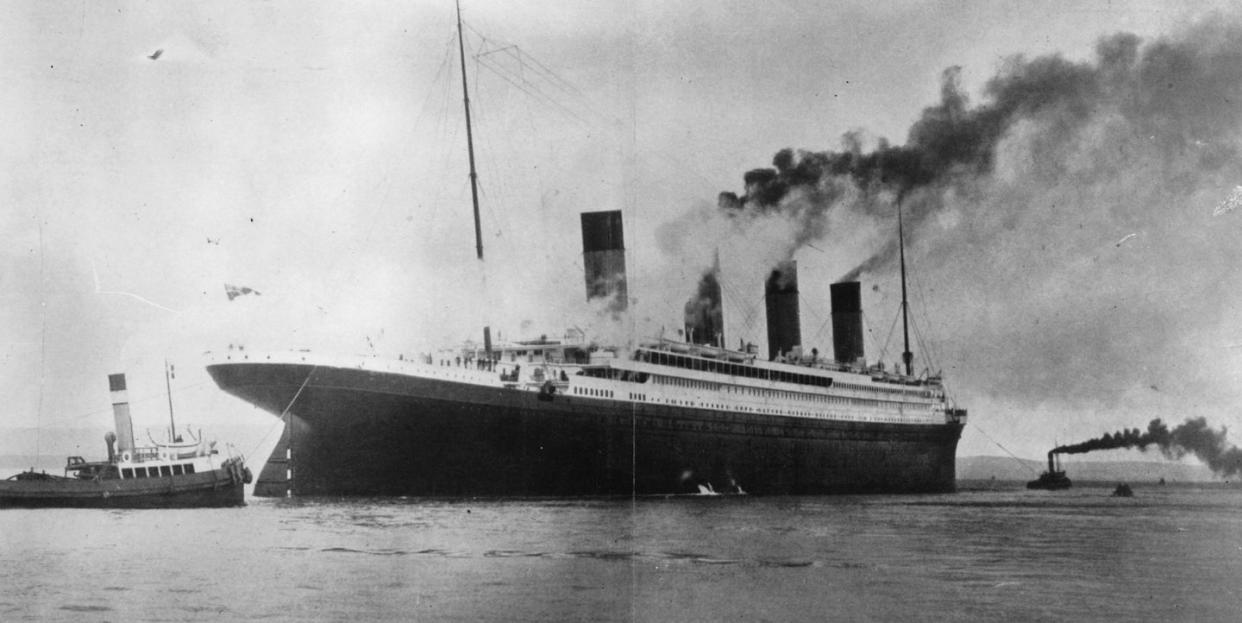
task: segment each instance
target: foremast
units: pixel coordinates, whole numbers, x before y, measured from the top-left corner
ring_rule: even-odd
[[[476,244],[476,255],[479,260],[483,260],[483,252],[477,182],[477,175],[473,143],[470,105],[464,48],[464,41],[461,17],[460,1],[456,5],[458,39],[462,81],[469,165]]]

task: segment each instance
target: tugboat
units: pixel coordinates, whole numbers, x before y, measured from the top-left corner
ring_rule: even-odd
[[[1064,470],[1060,469],[1059,461],[1054,458],[1057,455],[1053,452],[1048,452],[1048,470],[1040,475],[1037,479],[1027,483],[1027,489],[1034,489],[1059,490],[1071,488],[1072,484]]]
[[[113,374],[109,379],[116,431],[105,434],[108,456],[106,461],[89,462],[78,456],[68,457],[63,476],[29,470],[0,481],[0,507],[159,508],[221,507],[244,505],[244,485],[251,482],[251,474],[240,455],[221,458],[219,451],[200,434],[185,442],[170,426],[168,443],[152,442],[151,446],[139,448],[135,445],[124,374]]]

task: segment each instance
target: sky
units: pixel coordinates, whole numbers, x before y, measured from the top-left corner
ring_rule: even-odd
[[[799,263],[805,343],[830,350],[827,285],[882,251],[896,226],[892,195],[860,199],[854,189],[817,205],[819,230],[791,251],[805,221],[779,216],[730,221],[715,206],[722,190],[745,196],[744,173],[771,165],[777,151],[836,153],[890,146],[914,144],[913,128],[955,94],[964,118],[995,103],[997,81],[1019,85],[1049,66],[1098,77],[1105,89],[1067,92],[1047,105],[1044,90],[1015,91],[1032,102],[1006,117],[988,146],[985,166],[957,166],[904,199],[911,218],[908,254],[920,366],[943,372],[954,399],[972,413],[958,453],[1039,457],[1051,447],[1118,429],[1203,416],[1213,425],[1242,431],[1242,352],[1237,265],[1239,110],[1242,17],[1226,2],[645,2],[601,1],[560,3],[466,2],[462,7],[479,173],[485,261],[476,261],[452,3],[179,2],[17,2],[1,6],[0,209],[0,387],[9,403],[0,426],[11,429],[111,429],[105,375],[128,373],[138,429],[162,427],[167,407],[163,361],[176,364],[173,392],[179,420],[229,434],[252,456],[273,435],[274,419],[223,393],[205,376],[203,354],[234,346],[396,356],[477,339],[485,323],[505,337],[556,336],[567,327],[646,336],[679,327],[684,303],[716,249],[722,257],[727,339],[763,342],[762,279],[772,258],[791,254]],[[631,306],[620,328],[601,320],[584,298],[578,212],[623,210]],[[902,348],[891,337],[899,302],[895,264],[882,258],[862,273],[868,356],[893,362]],[[258,291],[229,301],[225,283]],[[56,443],[35,434],[39,453]]]

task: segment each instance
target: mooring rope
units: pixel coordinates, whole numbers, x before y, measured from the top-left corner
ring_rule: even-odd
[[[1026,469],[1034,474],[1038,474],[1027,462],[1014,454],[1001,444],[990,436],[980,427],[973,421],[970,421],[971,425],[986,438],[1009,455],[1012,458]]]

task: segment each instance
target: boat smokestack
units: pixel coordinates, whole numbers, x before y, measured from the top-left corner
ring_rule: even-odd
[[[864,348],[860,283],[855,281],[830,284],[831,316],[833,328],[833,340],[835,359],[838,363],[853,365],[864,356]]]
[[[117,439],[117,452],[123,455],[128,454],[132,456],[135,447],[132,423],[127,395],[125,374],[113,374],[108,377],[109,381]]]
[[[588,301],[605,298],[608,310],[614,313],[624,311],[627,307],[628,298],[626,278],[622,215],[620,210],[581,213],[586,291]]]
[[[796,346],[801,346],[799,306],[796,261],[783,261],[772,271],[765,284],[765,302],[766,306],[769,359],[774,361],[780,354],[787,354]]]
[[[719,262],[717,258],[712,268],[705,272],[701,277],[694,296],[687,301],[684,310],[684,320],[687,342],[717,346],[723,346],[724,341],[723,330],[722,296],[719,278]]]
[[[1054,466],[1054,459],[1055,451],[1049,451],[1047,456],[1048,462],[1048,473],[1051,474],[1055,473],[1057,471]]]

